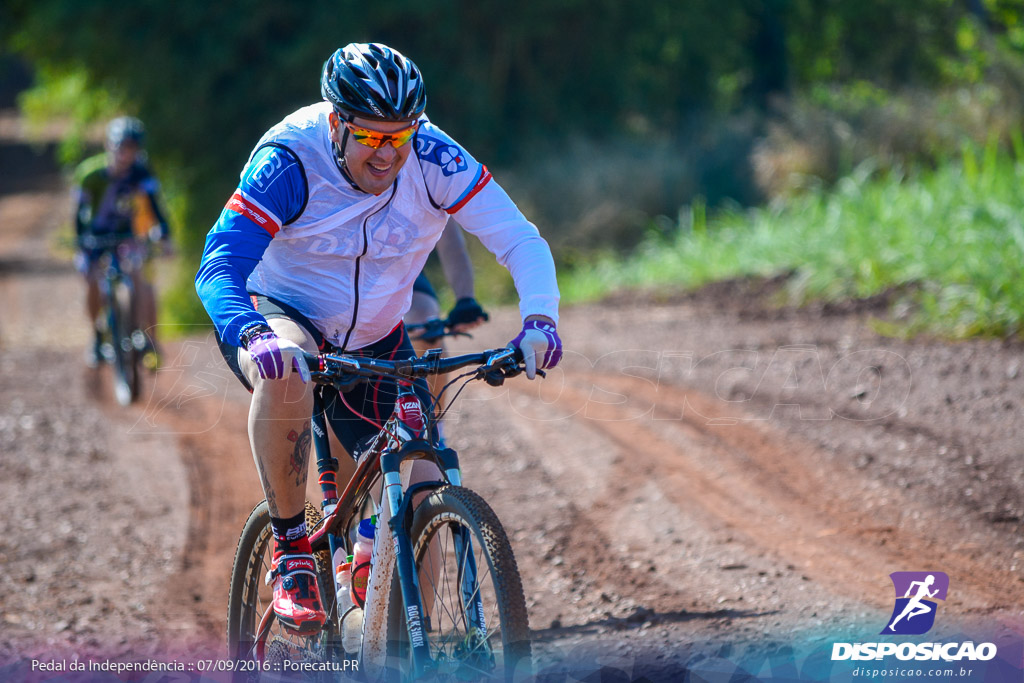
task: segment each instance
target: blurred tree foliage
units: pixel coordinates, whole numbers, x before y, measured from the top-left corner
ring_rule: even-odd
[[[333,49],[353,40],[379,40],[399,48],[420,64],[428,79],[431,113],[482,156],[514,159],[521,138],[553,140],[568,131],[599,135],[623,128],[643,133],[647,127],[676,127],[694,107],[731,107],[791,86],[827,80],[868,79],[887,85],[910,82],[933,83],[942,78],[944,61],[963,52],[957,36],[962,18],[982,11],[986,21],[1010,29],[1014,42],[1021,44],[1021,1],[897,0],[653,0],[637,3],[615,0],[552,0],[512,4],[495,0],[392,0],[370,6],[350,1],[291,3],[138,0],[127,4],[114,0],[5,0],[3,38],[19,52],[38,64],[83,67],[95,83],[124,92],[154,130],[153,143],[161,154],[185,160],[197,178],[208,178],[207,170],[233,168],[268,124],[298,105],[318,99],[318,67]]]
[[[350,41],[383,41],[416,60],[427,78],[430,116],[488,164],[515,164],[544,146],[556,155],[567,135],[642,142],[686,137],[695,112],[705,116],[767,107],[775,95],[819,83],[869,81],[883,88],[909,84],[928,88],[957,79],[979,78],[987,59],[977,46],[989,34],[1011,50],[1024,49],[1023,0],[771,0],[552,0],[512,3],[495,0],[392,0],[371,4],[349,0],[293,2],[182,0],[5,0],[0,6],[0,40],[39,68],[86,75],[90,84],[125,102],[148,124],[152,157],[186,196],[182,236],[186,252],[196,249],[234,185],[250,149],[265,129],[296,107],[319,100],[319,71],[326,56]]]

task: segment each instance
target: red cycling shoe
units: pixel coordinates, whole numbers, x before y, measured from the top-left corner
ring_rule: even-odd
[[[266,583],[273,586],[273,596],[272,607],[278,620],[285,629],[297,635],[309,635],[317,632],[322,628],[326,618],[321,602],[318,587],[315,560],[312,555],[283,555],[275,560],[274,567],[267,575]]]

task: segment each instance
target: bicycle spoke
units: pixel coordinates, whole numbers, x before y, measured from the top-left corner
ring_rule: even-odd
[[[426,557],[429,564],[427,576],[431,583],[434,597],[432,601],[433,612],[431,617],[432,625],[438,632],[432,640],[438,644],[438,650],[446,651],[437,636],[445,632],[445,616],[454,624],[455,619],[449,607],[451,595],[447,577],[448,569],[446,559],[448,552],[446,545],[447,539],[437,534],[427,543]],[[437,553],[431,553],[428,546],[432,543],[436,545]],[[434,567],[435,555],[440,566]]]

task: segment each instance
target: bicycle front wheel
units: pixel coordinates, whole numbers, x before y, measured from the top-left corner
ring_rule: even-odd
[[[531,673],[531,653],[528,619],[521,581],[510,543],[495,513],[479,495],[465,488],[445,486],[429,494],[414,512],[410,536],[424,614],[423,622],[433,664],[431,680],[514,680],[528,678]],[[410,678],[410,654],[405,607],[402,603],[397,574],[393,581],[388,616],[388,667],[402,672],[402,679]]]
[[[112,289],[111,314],[112,323],[110,327],[114,357],[115,394],[119,404],[128,405],[138,399],[140,392],[140,375],[138,371],[140,356],[132,341],[132,334],[134,327],[133,302],[133,292],[125,282],[121,281],[114,284]]]

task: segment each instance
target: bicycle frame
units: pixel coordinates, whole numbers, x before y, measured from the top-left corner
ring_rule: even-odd
[[[387,505],[390,518],[388,525],[395,545],[396,570],[399,580],[414,673],[417,677],[428,673],[434,665],[424,630],[425,611],[421,599],[409,528],[411,521],[414,495],[448,485],[461,486],[462,477],[457,453],[434,438],[435,420],[430,409],[414,391],[411,379],[396,378],[398,388],[394,411],[360,457],[356,470],[342,494],[338,495],[336,477],[338,462],[331,454],[320,392],[317,392],[312,429],[325,517],[309,537],[314,552],[328,548],[332,559],[339,548],[352,549],[345,534],[362,512],[358,503],[370,495],[375,484],[382,480],[383,488],[380,505]],[[482,603],[477,586],[478,573],[470,539],[461,527],[453,536],[460,569],[459,580],[466,620],[471,632],[478,635],[484,643],[486,630]],[[418,482],[403,490],[400,471],[403,461],[425,459],[438,463],[441,480]],[[428,352],[420,361],[440,363],[440,350]],[[314,381],[326,385],[326,374],[313,371]],[[344,363],[353,363],[350,359],[327,355],[326,359]],[[484,354],[462,358],[483,358]],[[256,632],[264,633],[264,623]],[[374,362],[365,361],[372,368]]]
[[[135,301],[135,295],[134,284],[131,277],[125,272],[121,265],[119,256],[116,248],[105,251],[102,258],[108,262],[104,264],[104,275],[100,282],[100,290],[104,306],[107,310],[109,328],[113,337],[119,328],[117,324],[117,307],[114,300],[116,289],[121,284],[127,287],[129,293],[130,307],[134,309]],[[112,343],[121,343],[122,340],[113,339]],[[134,326],[134,321],[129,321],[130,326]],[[130,313],[134,316],[134,310]]]
[[[97,281],[108,332],[115,372],[115,394],[119,403],[126,405],[137,398],[139,389],[138,363],[139,355],[147,346],[146,334],[138,327],[138,301],[133,274],[138,267],[130,250],[133,238],[116,235],[104,236],[88,236],[82,240],[83,248],[100,251],[98,263],[100,276]],[[129,262],[126,268],[125,259]]]

